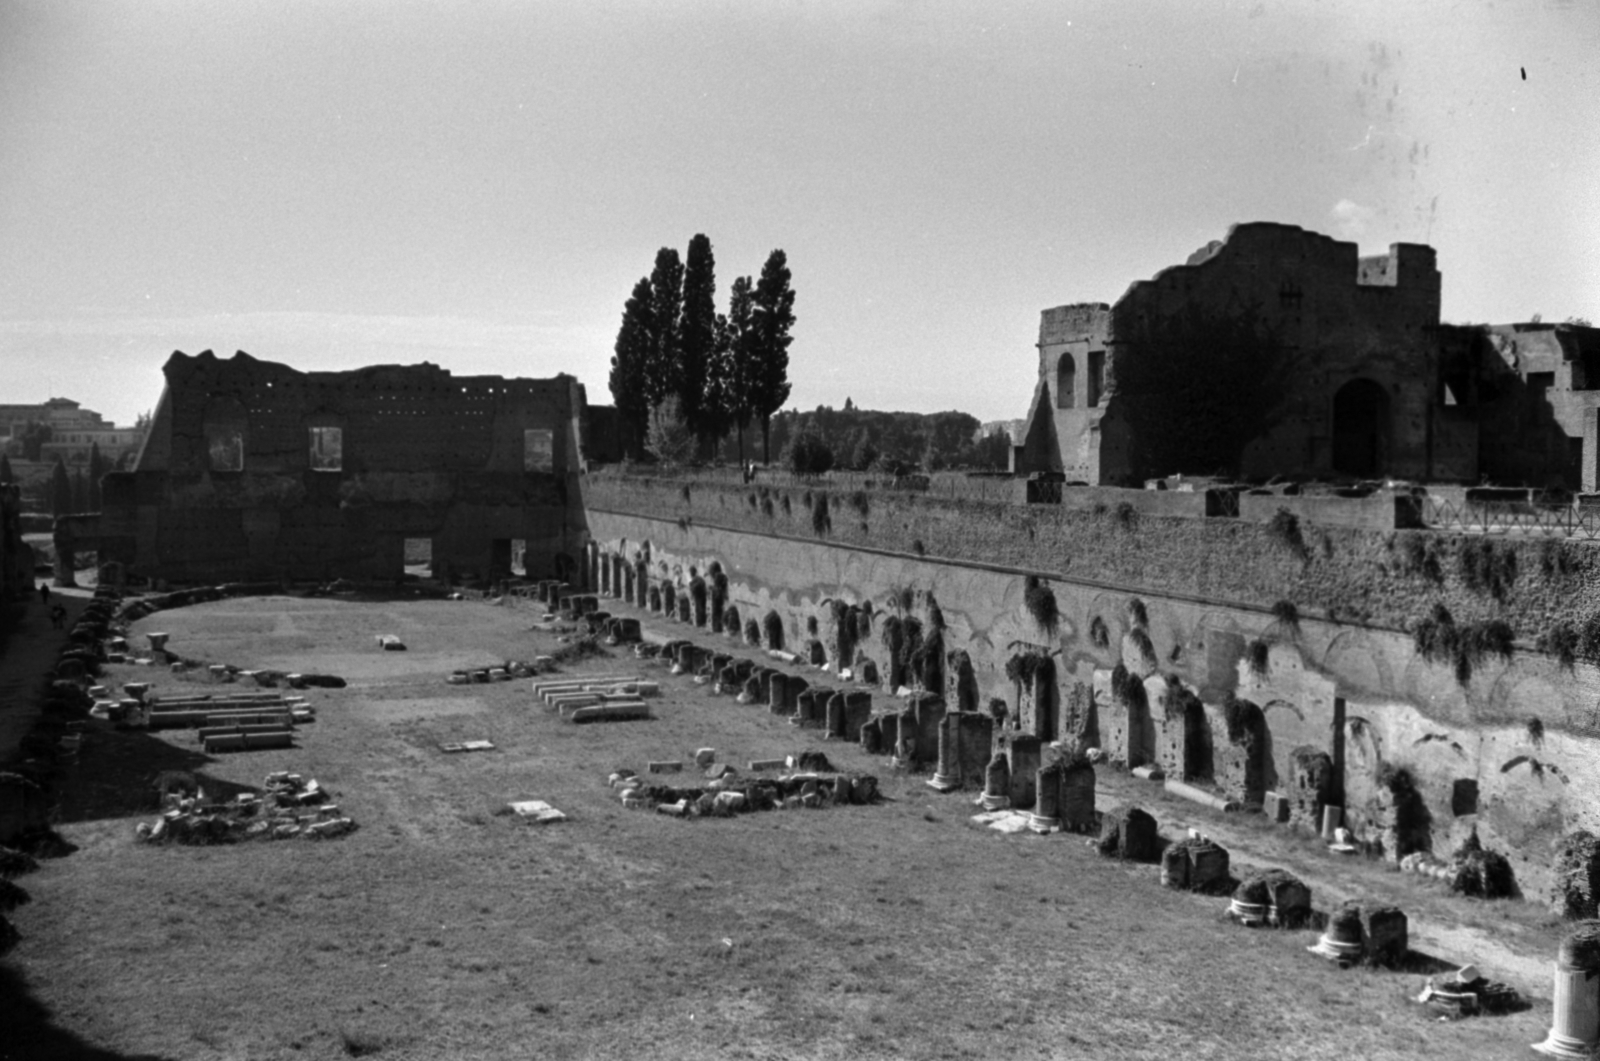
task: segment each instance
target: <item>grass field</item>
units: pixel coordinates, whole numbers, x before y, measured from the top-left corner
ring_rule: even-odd
[[[972,825],[970,795],[933,793],[922,777],[889,775],[885,764],[620,654],[570,669],[595,673],[639,673],[664,682],[655,722],[572,727],[534,703],[526,681],[449,687],[450,669],[550,652],[554,638],[531,630],[534,613],[475,602],[364,602],[278,598],[224,601],[151,616],[134,629],[169,631],[173,651],[209,661],[343,675],[350,688],[309,692],[319,714],[293,748],[206,759],[190,734],[95,733],[67,787],[60,830],[78,849],[23,880],[36,901],[12,915],[25,938],[5,963],[3,988],[14,996],[0,1057],[69,1056],[64,1051],[176,1058],[1074,1058],[1499,1058],[1523,1056],[1550,1024],[1548,1002],[1508,1017],[1436,1024],[1413,1002],[1421,974],[1335,969],[1304,952],[1316,933],[1239,929],[1220,917],[1226,901],[1162,890],[1154,867],[1107,862],[1077,837],[1004,836]],[[611,769],[688,756],[703,745],[735,764],[817,746],[840,767],[879,774],[883,804],[688,821],[623,809],[604,782]],[[362,827],[347,839],[198,848],[143,846],[133,838],[146,778],[162,768],[199,769],[223,793],[287,768],[318,778]],[[493,813],[511,799],[551,801],[571,820],[543,827]],[[445,756],[440,742],[490,738],[496,752]],[[374,634],[398,633],[410,651],[379,652]],[[161,672],[157,691],[180,682]]]

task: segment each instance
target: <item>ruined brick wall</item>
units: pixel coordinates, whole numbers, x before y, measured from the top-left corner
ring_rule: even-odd
[[[1041,318],[1039,380],[1025,435],[1023,470],[1063,470],[1069,478],[1100,484],[1130,483],[1172,469],[1136,467],[1122,404],[1114,385],[1117,343],[1140,325],[1196,307],[1209,314],[1248,309],[1284,343],[1289,387],[1268,431],[1246,447],[1240,471],[1248,477],[1336,474],[1335,396],[1345,384],[1364,379],[1380,386],[1388,407],[1380,457],[1383,473],[1415,478],[1473,477],[1477,436],[1444,413],[1438,386],[1439,275],[1431,247],[1396,243],[1388,255],[1359,260],[1357,246],[1281,223],[1239,224],[1188,262],[1133,284],[1113,308],[1088,303],[1045,310]],[[1054,434],[1058,456],[1041,455],[1046,434]],[[1071,400],[1061,393],[1068,379],[1076,386]]]
[[[406,538],[431,539],[435,565],[486,578],[509,572],[511,540],[525,541],[530,574],[552,572],[559,553],[575,555],[583,522],[575,494],[584,389],[568,376],[544,380],[458,377],[433,365],[372,367],[346,372],[303,372],[242,354],[220,360],[208,352],[195,357],[175,353],[164,368],[167,383],[135,471],[107,476],[102,520],[75,530],[137,575],[183,581],[276,578],[400,578]],[[312,429],[337,429],[343,449],[335,468],[313,467]]]
[[[25,545],[22,539],[21,522],[22,505],[20,487],[13,483],[2,483],[0,487],[0,601],[11,601],[27,596],[34,589],[33,562],[32,550]]]

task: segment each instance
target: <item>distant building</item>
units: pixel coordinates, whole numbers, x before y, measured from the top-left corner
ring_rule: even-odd
[[[38,423],[50,427],[50,439],[42,445],[39,461],[52,465],[59,456],[70,466],[88,465],[93,447],[97,445],[108,467],[114,467],[126,456],[130,462],[142,443],[145,432],[143,428],[117,425],[107,422],[100,413],[82,408],[79,402],[65,398],[52,398],[41,404],[0,404],[0,449],[15,457],[23,453],[22,437],[30,424]]]
[[[1238,473],[1247,478],[1386,478],[1463,482],[1596,489],[1597,409],[1600,405],[1600,330],[1572,325],[1440,326],[1441,279],[1432,247],[1395,243],[1385,255],[1361,257],[1356,245],[1280,223],[1237,224],[1180,265],[1133,284],[1116,304],[1080,303],[1043,310],[1039,332],[1037,383],[1025,427],[1014,440],[1018,472],[1052,471],[1093,484],[1131,485],[1181,469],[1145,466],[1129,415],[1131,396],[1117,392],[1117,353],[1150,321],[1192,313],[1226,317],[1249,313],[1278,338],[1286,367],[1282,397],[1267,413],[1265,428],[1240,453]],[[1169,429],[1185,430],[1179,414]]]

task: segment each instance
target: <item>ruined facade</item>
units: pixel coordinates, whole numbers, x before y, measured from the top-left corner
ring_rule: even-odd
[[[221,360],[208,351],[195,357],[175,352],[164,367],[165,386],[134,470],[104,477],[102,514],[57,520],[58,551],[97,549],[101,563],[119,562],[128,575],[177,581],[402,578],[407,552],[431,556],[434,572],[489,579],[511,574],[514,558],[523,557],[528,575],[554,574],[576,550],[583,517],[577,493],[585,394],[579,382],[565,374],[548,380],[460,377],[431,364],[306,373],[244,354]]]
[[[1289,225],[1253,223],[1234,226],[1225,241],[1210,243],[1181,264],[1133,285],[1114,306],[1098,302],[1045,309],[1040,320],[1038,383],[1017,454],[1018,472],[1052,471],[1092,484],[1129,485],[1176,469],[1142,467],[1127,415],[1130,398],[1116,393],[1117,350],[1151,322],[1192,312],[1223,316],[1247,314],[1282,346],[1284,388],[1264,433],[1249,442],[1240,457],[1240,473],[1249,478],[1389,475],[1426,480],[1473,478],[1478,468],[1478,430],[1472,410],[1445,402],[1439,336],[1440,278],[1431,247],[1396,243],[1387,255],[1361,258],[1356,246]]]

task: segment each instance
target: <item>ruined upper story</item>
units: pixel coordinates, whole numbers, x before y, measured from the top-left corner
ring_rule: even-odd
[[[1379,351],[1390,356],[1424,349],[1439,324],[1441,281],[1433,248],[1420,244],[1394,243],[1387,254],[1361,257],[1357,245],[1289,225],[1258,222],[1233,225],[1225,240],[1208,242],[1182,264],[1163,269],[1150,279],[1134,281],[1115,305],[1082,302],[1043,310],[1038,340],[1040,381],[1050,389],[1056,409],[1093,409],[1104,405],[1118,334],[1192,307],[1211,312],[1255,315],[1262,326],[1275,332],[1292,356],[1315,351],[1348,356]]]
[[[290,475],[311,472],[355,474],[484,472],[564,474],[579,467],[584,387],[567,374],[544,380],[455,375],[435,365],[385,365],[335,372],[303,372],[240,352],[224,360],[207,351],[194,357],[175,351],[164,367],[165,387],[135,469],[138,473],[164,472],[176,476],[239,473]]]

